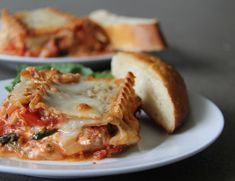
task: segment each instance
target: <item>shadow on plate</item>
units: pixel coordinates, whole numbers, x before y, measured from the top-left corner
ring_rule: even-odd
[[[120,154],[116,155],[116,158],[121,158],[129,156],[132,154],[137,154],[140,152],[148,152],[154,149],[164,142],[167,138],[169,135],[167,134],[163,131],[152,121],[150,119],[146,114],[142,112],[140,117],[140,121],[141,127],[140,136],[141,138],[139,143],[138,144],[127,149],[127,151]]]

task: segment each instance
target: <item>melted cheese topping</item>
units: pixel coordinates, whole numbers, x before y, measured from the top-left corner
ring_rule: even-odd
[[[21,20],[30,28],[38,29],[51,28],[60,28],[67,24],[68,22],[68,20],[64,17],[52,12],[49,10],[45,8],[41,8],[43,9],[39,9],[31,11],[26,12],[22,12],[23,16],[23,17]]]
[[[85,117],[94,118],[101,117],[104,112],[108,110],[109,107],[112,102],[111,98],[116,96],[120,89],[114,84],[114,81],[108,81],[100,80],[92,81],[94,80],[86,81],[82,81],[76,84],[66,84],[54,85],[57,90],[56,92],[48,92],[48,94],[43,97],[43,102],[50,106],[55,108],[64,113],[72,116]],[[85,104],[85,109],[84,107]]]

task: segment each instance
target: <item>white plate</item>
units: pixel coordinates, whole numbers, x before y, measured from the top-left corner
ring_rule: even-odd
[[[60,57],[50,58],[32,57],[13,56],[11,55],[0,55],[0,62],[9,63],[15,63],[19,64],[21,63],[32,64],[36,64],[55,63],[60,63],[73,62],[82,63],[82,64],[102,62],[111,59],[113,55],[113,53],[108,53],[110,54],[106,54],[94,56],[73,57]]]
[[[26,161],[10,158],[0,158],[0,171],[4,172],[27,175],[40,177],[55,178],[89,177],[109,175],[133,172],[154,168],[169,164],[189,157],[208,147],[220,134],[223,128],[224,120],[223,122],[223,117],[219,109],[209,100],[200,96],[191,93],[189,94],[190,100],[191,111],[187,121],[179,131],[172,135],[167,135],[160,130],[153,124],[148,119],[145,115],[142,116],[141,125],[141,140],[137,146],[131,148],[126,152],[119,155],[113,158],[109,158],[99,161],[94,162],[90,161],[74,162],[64,162],[42,161]],[[0,81],[0,103],[6,97],[7,93],[3,90],[5,85],[9,83],[9,79],[8,81]]]

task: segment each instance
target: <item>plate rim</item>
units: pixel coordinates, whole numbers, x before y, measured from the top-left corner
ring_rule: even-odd
[[[205,97],[195,93],[189,92],[189,98],[196,97],[200,99],[205,102],[209,103],[216,111],[218,118],[216,120],[220,122],[218,130],[210,140],[206,143],[202,143],[196,148],[192,149],[186,153],[181,153],[171,157],[170,159],[165,158],[159,162],[158,160],[154,160],[150,163],[146,163],[138,165],[134,165],[118,168],[108,168],[102,169],[104,168],[100,168],[93,170],[62,170],[58,169],[54,170],[41,169],[25,168],[14,166],[5,166],[0,164],[0,170],[1,172],[17,174],[33,176],[39,177],[50,178],[75,178],[84,177],[105,176],[119,174],[129,173],[151,169],[160,167],[183,160],[192,156],[196,154],[209,147],[213,143],[215,142],[222,132],[224,127],[224,119],[223,115],[221,111],[215,103]],[[0,80],[0,84],[9,83],[13,79],[7,79],[5,80]]]
[[[88,56],[74,57],[52,57],[48,58],[42,57],[34,57],[18,56],[12,55],[0,54],[0,62],[15,63],[23,63],[38,64],[57,63],[64,63],[68,62],[79,63],[86,63],[101,62],[105,60],[111,59],[115,53],[113,51],[112,53],[108,53],[97,55]]]

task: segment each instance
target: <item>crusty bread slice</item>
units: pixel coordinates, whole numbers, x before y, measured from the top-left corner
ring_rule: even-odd
[[[113,48],[118,50],[135,51],[150,51],[161,50],[167,47],[160,30],[159,22],[155,19],[137,18],[128,17],[120,16],[113,14],[105,10],[98,10],[91,13],[89,17],[94,21],[102,26],[107,32],[111,40]]]
[[[187,114],[189,109],[188,97],[186,87],[184,81],[180,75],[173,67],[156,57],[138,53],[126,53],[118,53],[113,57],[111,65],[112,73],[114,76],[119,78],[125,76],[127,72],[132,72],[136,77],[135,90],[138,96],[142,99],[143,103],[143,108],[148,115],[159,125],[165,129],[168,133],[172,133],[181,125]]]
[[[47,8],[42,8],[29,11],[25,11],[17,12],[15,15],[20,21],[24,23],[31,32],[33,32],[38,35],[43,34],[54,33],[58,31],[59,30],[67,28],[73,28],[76,24],[78,22],[78,18],[70,14],[65,13],[51,7],[45,7]]]

